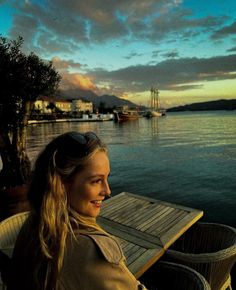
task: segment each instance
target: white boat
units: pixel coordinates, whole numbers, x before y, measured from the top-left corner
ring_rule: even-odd
[[[145,116],[148,118],[156,117],[160,117],[166,115],[166,111],[164,109],[160,109],[159,91],[157,88],[152,87],[150,91],[151,91],[151,103],[150,110],[146,112]]]
[[[150,111],[152,117],[158,117],[162,116],[162,113],[158,111]]]

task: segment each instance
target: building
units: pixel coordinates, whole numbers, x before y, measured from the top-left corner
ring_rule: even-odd
[[[91,102],[75,99],[77,100],[71,100],[59,99],[51,98],[44,96],[40,96],[34,103],[34,110],[38,111],[39,114],[46,114],[48,115],[53,113],[53,112],[69,114],[67,113],[93,113],[93,103]]]
[[[40,96],[34,103],[34,109],[39,111],[40,113],[44,114],[48,114],[52,113],[52,109],[50,106],[50,104],[54,104],[55,108],[62,112],[71,112],[71,101],[66,100],[62,100],[50,98],[44,96]]]
[[[73,100],[72,103],[72,112],[76,112],[91,113],[93,112],[93,103],[88,101],[78,100]]]
[[[72,105],[71,101],[63,100],[57,100],[55,101],[54,102],[54,103],[57,109],[58,109],[63,112],[67,112],[65,113],[71,112],[71,103]]]
[[[45,97],[39,97],[34,103],[34,110],[36,110],[40,112],[40,113],[47,114],[51,113],[51,109],[47,108],[50,102],[49,98]]]

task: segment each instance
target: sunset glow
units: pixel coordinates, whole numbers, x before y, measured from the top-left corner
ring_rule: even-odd
[[[32,51],[47,60],[52,60],[56,68],[62,76],[61,89],[91,90],[100,95],[105,94],[118,96],[139,104],[148,105],[151,85],[159,88],[163,106],[168,107],[174,105],[220,99],[236,99],[236,86],[235,82],[236,74],[236,2],[232,0],[227,1],[201,0],[197,1],[189,0],[165,0],[153,1],[133,0],[109,2],[97,0],[85,1],[55,1],[24,0],[12,1],[1,1],[0,8],[0,34],[11,39],[16,39],[20,34],[24,39],[24,52]]]

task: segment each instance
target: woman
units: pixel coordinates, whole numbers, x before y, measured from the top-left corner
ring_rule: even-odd
[[[121,249],[116,240],[101,228],[96,222],[103,200],[111,194],[108,182],[110,167],[106,147],[94,133],[90,132],[85,133],[69,132],[59,136],[49,143],[37,159],[33,176],[28,195],[31,206],[31,212],[18,237],[13,254],[11,279],[8,286],[9,290],[23,289],[32,290],[127,290],[145,289],[127,269]]]

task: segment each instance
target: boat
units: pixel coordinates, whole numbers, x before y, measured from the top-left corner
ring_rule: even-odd
[[[122,106],[124,107],[118,108],[118,109],[113,111],[114,116],[114,120],[115,122],[119,122],[133,120],[137,120],[139,117],[138,111],[136,110],[129,109],[127,106]]]
[[[151,95],[151,103],[150,110],[146,112],[145,117],[150,118],[154,117],[158,117],[165,116],[166,114],[166,110],[160,108],[159,91],[157,88],[151,87],[151,91],[150,89]]]
[[[158,117],[162,116],[162,113],[157,111],[151,110],[152,111],[147,111],[145,115],[146,118]]]

